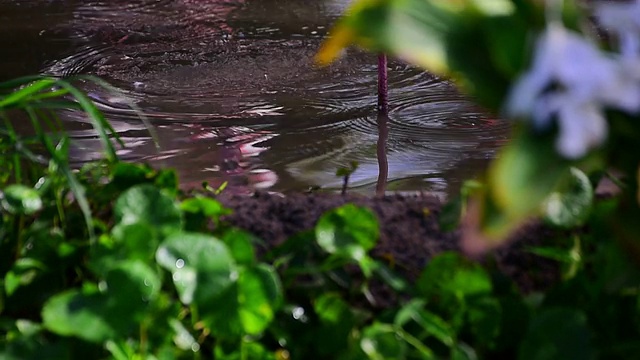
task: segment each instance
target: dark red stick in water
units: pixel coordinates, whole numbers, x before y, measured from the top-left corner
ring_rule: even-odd
[[[388,162],[386,152],[386,146],[388,135],[388,84],[387,61],[386,54],[382,53],[378,55],[378,114],[377,118],[378,130],[377,154],[379,169],[379,174],[376,186],[376,194],[380,196],[384,195],[386,189],[386,185],[388,177]]]

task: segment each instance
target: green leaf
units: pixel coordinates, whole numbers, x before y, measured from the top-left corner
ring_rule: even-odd
[[[152,185],[145,184],[133,187],[122,194],[115,203],[114,210],[115,219],[118,224],[127,225],[137,223],[144,223],[155,229],[159,229],[160,233],[164,235],[168,233],[180,230],[182,226],[182,217],[179,209],[174,200],[169,197]]]
[[[451,252],[445,252],[434,257],[427,265],[422,272],[417,282],[418,289],[422,295],[440,297],[447,295],[454,296],[460,298],[491,293],[492,289],[491,281],[486,271],[479,266],[463,258],[459,254]]]
[[[39,79],[18,90],[13,92],[9,95],[4,97],[0,97],[0,109],[9,107],[21,102],[28,101],[33,96],[39,93],[43,90],[48,90],[57,82],[53,79]]]
[[[282,288],[278,277],[274,269],[265,264],[261,264],[255,267],[243,269],[240,273],[238,280],[238,305],[240,318],[244,331],[249,334],[258,334],[262,332],[274,318],[274,313],[282,299]]]
[[[342,320],[353,316],[350,311],[349,306],[337,293],[327,293],[319,296],[314,302],[314,308],[316,313],[321,321],[330,324],[337,324]]]
[[[17,288],[31,284],[33,280],[37,277],[39,273],[47,268],[43,263],[35,259],[27,258],[20,258],[15,263],[9,272],[5,275],[4,282],[5,290],[7,296],[10,296],[15,292]]]
[[[221,294],[237,280],[238,272],[235,262],[230,252],[224,243],[215,237],[194,233],[174,233],[167,237],[161,244],[156,253],[156,260],[160,266],[171,272],[173,280],[181,300],[185,304],[205,305]]]
[[[219,201],[210,198],[199,196],[188,199],[182,202],[180,206],[185,215],[186,223],[186,229],[190,231],[202,231],[206,230],[209,220],[213,220],[214,225],[218,223],[220,217],[230,214],[231,210],[224,207]]]
[[[223,337],[236,337],[246,334],[257,335],[264,331],[273,319],[276,310],[282,300],[282,289],[278,276],[270,266],[262,264],[254,267],[243,267],[239,269],[237,280],[216,298],[209,302],[200,304],[202,320],[211,328],[213,333]]]
[[[567,359],[596,359],[596,353],[591,341],[591,335],[587,323],[587,318],[580,310],[567,308],[551,308],[544,310],[533,318],[526,336],[519,349],[518,359],[522,360]]]
[[[500,302],[496,298],[486,297],[482,297],[473,299],[469,302],[467,315],[470,328],[475,340],[480,343],[489,348],[493,348],[496,344],[495,343],[496,338],[500,335],[500,330],[502,319],[502,311]]]
[[[369,359],[375,360],[392,359],[401,359],[405,357],[406,351],[406,343],[399,340],[395,330],[392,326],[378,323],[374,323],[363,330],[362,337],[360,341],[360,347]]]
[[[255,263],[255,253],[253,243],[256,237],[245,231],[237,229],[232,229],[225,232],[222,237],[222,241],[227,245],[234,259],[238,264],[245,265],[251,265]]]
[[[119,259],[138,259],[146,261],[154,259],[155,252],[159,244],[159,240],[151,225],[145,222],[138,222],[127,224],[119,223],[112,229],[112,236],[116,247],[119,251]]]
[[[402,307],[398,312],[394,321],[396,326],[403,327],[411,321],[417,324],[428,334],[433,336],[447,346],[450,347],[454,345],[455,333],[452,327],[443,319],[437,315],[424,309],[425,301],[421,300],[413,300]]]
[[[374,247],[379,237],[379,227],[376,216],[371,210],[351,204],[348,204],[330,211],[324,214],[317,223],[315,230],[317,242],[322,249],[329,253],[343,255],[359,262],[365,259],[367,251]]]
[[[541,204],[555,188],[566,172],[569,162],[559,157],[554,151],[553,138],[549,136],[533,135],[533,130],[518,132],[509,145],[503,149],[501,155],[493,162],[489,172],[488,184],[490,189],[491,201],[496,207],[496,211],[506,217],[507,222],[487,223],[483,224],[487,233],[494,238],[504,238],[514,227],[527,218],[538,214]]]
[[[155,172],[154,170],[147,165],[136,164],[124,162],[119,162],[114,164],[111,170],[111,184],[115,186],[117,189],[124,190],[140,184],[149,183]]]
[[[571,228],[583,225],[587,219],[593,204],[594,194],[593,188],[589,179],[583,172],[576,168],[571,167],[568,175],[561,184],[544,202],[542,206],[545,221],[555,226],[563,228]]]
[[[13,214],[22,215],[29,215],[39,211],[42,207],[42,200],[36,190],[19,184],[14,184],[6,187],[2,193],[0,202],[5,210]]]
[[[57,295],[50,299],[44,306],[42,312],[44,326],[51,331],[60,335],[77,337],[92,342],[100,343],[109,339],[127,336],[138,324],[148,307],[149,301],[154,300],[160,289],[160,281],[153,270],[141,262],[136,261],[124,262],[118,267],[108,273],[102,293],[86,288],[82,290],[70,290]]]
[[[449,31],[454,28],[458,20],[446,2],[412,1],[377,1],[361,0],[355,2],[347,12],[348,16],[342,19],[332,31],[332,37],[325,42],[316,57],[317,61],[323,64],[330,62],[338,56],[342,49],[353,43],[363,46],[374,52],[385,52],[392,53],[412,63],[420,65],[437,73],[444,73],[448,69],[446,65],[447,56],[445,38]]]

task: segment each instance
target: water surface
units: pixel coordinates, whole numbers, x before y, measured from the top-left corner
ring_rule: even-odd
[[[361,165],[352,178],[352,185],[363,191],[373,191],[377,175],[376,144],[376,56],[353,48],[328,68],[317,68],[311,59],[332,25],[349,3],[345,0],[244,0],[34,1],[0,0],[0,48],[7,52],[0,59],[0,80],[34,72],[64,77],[79,74],[98,75],[119,89],[128,100],[89,83],[81,85],[103,110],[127,146],[118,152],[123,159],[176,168],[184,186],[199,186],[204,180],[216,186],[228,180],[230,191],[247,192],[259,187],[274,190],[303,190],[313,186],[338,189],[342,181],[334,176],[336,169],[357,160]],[[390,190],[423,191],[444,194],[455,190],[463,180],[479,172],[507,137],[507,124],[489,117],[448,83],[395,59],[389,64],[390,114],[391,121],[388,148]],[[66,112],[61,115],[74,140],[73,161],[79,163],[101,158],[99,142],[82,112]],[[128,101],[144,111],[158,137],[156,144]]]

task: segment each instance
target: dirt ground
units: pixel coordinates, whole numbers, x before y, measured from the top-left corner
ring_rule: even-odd
[[[383,197],[369,197],[328,193],[298,193],[283,195],[259,192],[251,196],[220,195],[219,200],[235,212],[225,219],[233,225],[251,232],[272,246],[276,246],[292,235],[313,228],[321,215],[328,210],[349,203],[370,208],[377,214],[381,227],[381,238],[372,253],[374,257],[387,260],[392,259],[396,270],[411,279],[415,279],[422,269],[433,256],[444,251],[459,251],[460,231],[446,232],[441,231],[437,221],[442,205],[440,200],[431,196],[409,196],[391,195]],[[558,264],[526,252],[526,247],[538,245],[553,235],[553,231],[539,224],[534,223],[519,231],[507,245],[488,255],[483,261],[495,263],[500,272],[514,280],[522,291],[529,292],[547,287],[559,278]]]

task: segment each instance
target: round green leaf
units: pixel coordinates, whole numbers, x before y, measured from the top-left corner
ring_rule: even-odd
[[[171,272],[174,284],[183,303],[188,304],[194,302],[198,305],[206,304],[219,295],[237,279],[238,273],[234,259],[225,244],[217,238],[207,235],[192,233],[174,233],[166,238],[156,252],[156,261],[164,268]]]
[[[112,236],[115,242],[119,247],[121,255],[125,256],[129,259],[135,259],[148,260],[153,259],[159,243],[157,236],[154,236],[154,231],[150,224],[143,222],[135,222],[137,223],[126,224],[120,223],[113,227]]]
[[[365,257],[367,251],[374,247],[379,237],[379,228],[377,219],[374,213],[369,209],[362,207],[358,207],[352,204],[348,204],[325,213],[321,218],[315,228],[315,231],[318,245],[329,253],[344,255],[359,261]]]
[[[43,322],[46,328],[55,333],[68,336],[75,336],[91,342],[104,342],[105,340],[128,336],[144,315],[148,307],[149,302],[157,296],[161,286],[161,282],[153,270],[141,261],[125,261],[108,273],[104,285],[105,291],[101,293],[90,290],[73,290],[56,295],[45,304],[42,312]]]
[[[13,214],[22,215],[27,215],[32,214],[38,211],[42,208],[42,200],[36,190],[20,184],[8,185],[2,193],[0,203],[5,210]]]
[[[174,200],[152,185],[146,184],[132,187],[121,195],[116,202],[114,209],[115,218],[117,223],[124,225],[132,224],[140,222],[145,223],[155,228],[159,228],[165,234],[172,231],[180,230],[182,226],[182,216],[180,210]]]
[[[106,281],[108,287],[106,294],[113,300],[121,301],[123,305],[131,308],[130,316],[134,316],[134,312],[144,308],[148,302],[156,298],[161,288],[161,282],[155,271],[143,262],[138,260],[132,261],[122,261],[114,270],[107,272]]]
[[[456,298],[460,298],[491,293],[492,289],[491,279],[485,270],[480,266],[465,259],[459,254],[451,252],[447,252],[438,255],[429,262],[422,272],[417,283],[418,289],[422,295],[429,297],[435,297],[452,296]]]
[[[247,334],[258,334],[262,332],[274,318],[274,313],[282,298],[282,288],[278,277],[274,269],[269,266],[261,264],[255,267],[243,269],[240,273],[238,280],[238,302],[240,319],[244,330]]]
[[[588,177],[580,170],[572,167],[568,176],[563,185],[559,190],[552,193],[542,205],[543,212],[545,216],[545,221],[556,226],[566,228],[570,228],[582,225],[587,218],[591,210],[594,197],[594,191]]]
[[[282,300],[282,288],[278,277],[274,269],[267,265],[262,264],[254,267],[241,267],[237,281],[225,290],[218,298],[200,306],[200,315],[215,335],[227,337],[248,334],[257,335],[264,331],[273,319],[276,310]]]
[[[255,237],[251,234],[239,229],[232,229],[225,232],[221,239],[229,248],[235,260],[238,264],[249,265],[255,263],[255,253],[253,243]]]
[[[107,302],[106,298],[97,293],[86,295],[77,290],[72,290],[57,295],[51,298],[44,306],[42,311],[42,315],[44,326],[49,330],[57,334],[65,336],[75,336],[91,342],[102,342],[116,336],[116,332],[109,323],[108,316],[104,311]],[[126,317],[126,313],[120,315]]]

